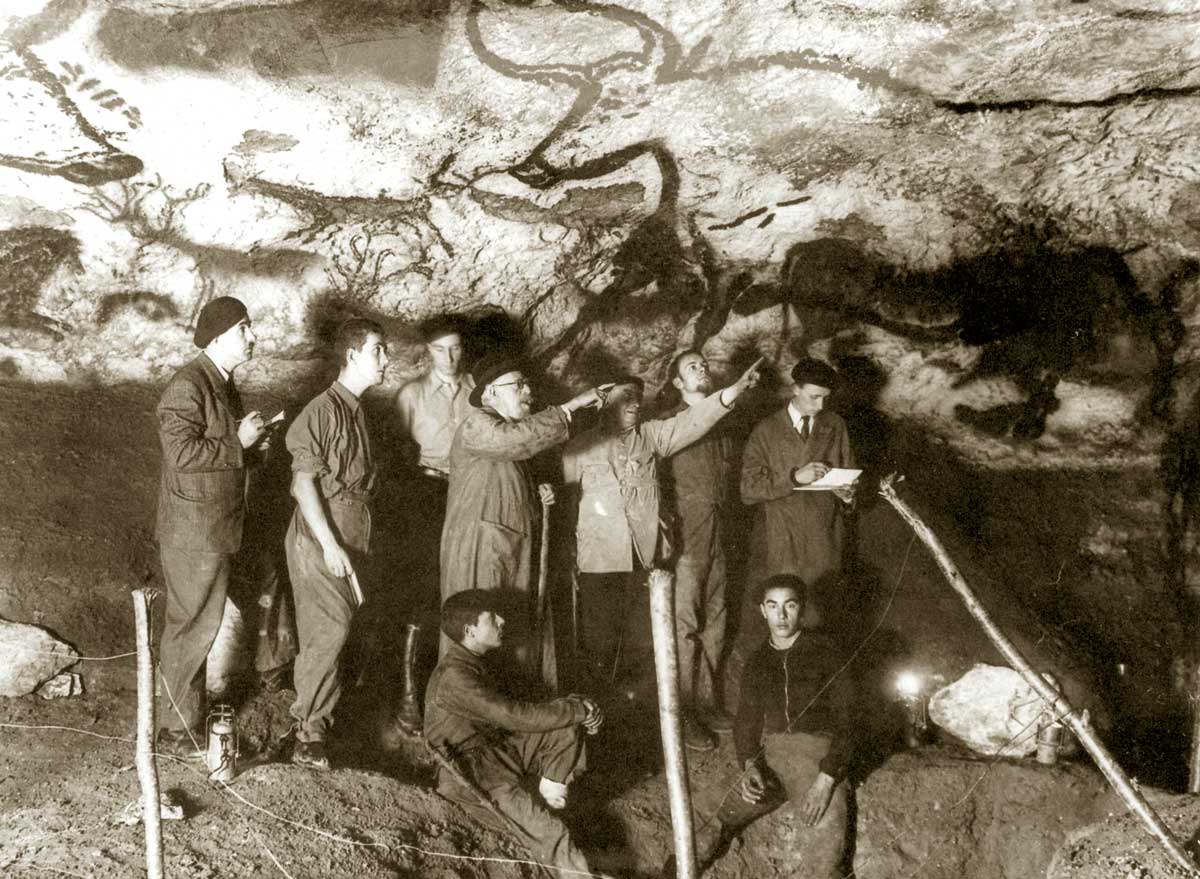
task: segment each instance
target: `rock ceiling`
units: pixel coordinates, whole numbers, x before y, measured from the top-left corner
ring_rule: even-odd
[[[1200,219],[1200,8],[1191,0],[1019,0],[982,4],[965,0],[536,2],[139,0],[8,0],[0,27],[0,361],[6,374],[42,380],[154,380],[188,354],[190,322],[207,297],[228,293],[246,299],[264,338],[254,377],[268,384],[311,353],[309,314],[332,297],[408,322],[443,309],[503,308],[558,380],[573,384],[617,363],[657,383],[672,352],[693,341],[733,367],[759,350],[785,370],[801,349],[878,369],[878,406],[893,418],[919,423],[969,456],[1001,467],[1153,463],[1156,450],[1139,439],[1181,423],[1192,396]]]

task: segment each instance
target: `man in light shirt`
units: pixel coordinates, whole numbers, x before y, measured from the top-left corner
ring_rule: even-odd
[[[439,315],[424,322],[420,329],[429,363],[428,373],[403,385],[396,400],[401,428],[415,447],[414,466],[407,471],[403,492],[407,526],[405,530],[409,580],[415,591],[408,597],[409,623],[405,630],[403,687],[394,723],[401,733],[412,735],[421,732],[422,720],[415,689],[416,640],[423,625],[436,620],[440,605],[439,574],[439,551],[449,483],[449,452],[456,429],[471,409],[469,398],[475,385],[464,364],[463,320],[453,315]]]

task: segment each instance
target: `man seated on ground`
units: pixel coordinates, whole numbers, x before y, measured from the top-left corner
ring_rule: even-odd
[[[589,866],[560,819],[552,813],[565,808],[569,782],[586,767],[581,725],[589,735],[598,731],[603,719],[600,709],[590,700],[575,695],[542,702],[517,701],[502,694],[484,656],[502,646],[504,619],[497,611],[499,592],[474,589],[455,593],[443,602],[441,628],[451,641],[427,685],[424,725],[427,744],[454,770],[441,766],[438,772],[438,793],[459,804],[482,822],[503,830],[519,830],[520,841],[530,849],[536,860],[571,875],[589,874]],[[540,776],[537,798],[526,788],[525,779]]]
[[[787,801],[798,820],[788,825],[786,844],[793,864],[804,863],[804,876],[813,879],[840,877],[847,832],[848,783],[845,778],[853,757],[856,695],[853,680],[831,638],[800,627],[807,594],[802,579],[781,573],[760,583],[756,597],[769,629],[769,639],[752,657],[744,670],[734,731],[740,776],[721,785],[723,799],[714,817],[701,822],[697,838],[697,857],[701,870],[715,861],[739,831]],[[663,874],[675,875],[670,860]]]

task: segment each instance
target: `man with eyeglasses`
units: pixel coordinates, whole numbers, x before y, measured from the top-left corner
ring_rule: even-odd
[[[601,392],[595,387],[562,404],[532,414],[532,389],[517,358],[495,355],[480,362],[474,372],[475,386],[468,399],[473,409],[464,419],[453,439],[449,455],[450,472],[440,557],[441,600],[468,589],[508,590],[529,595],[531,583],[531,564],[540,491],[535,489],[528,462],[540,452],[566,441],[572,412],[601,402]],[[534,654],[527,633],[515,640],[513,655],[533,678],[540,678],[541,670],[532,667]],[[443,637],[441,652],[445,656],[449,640]],[[554,496],[546,486],[548,504]]]

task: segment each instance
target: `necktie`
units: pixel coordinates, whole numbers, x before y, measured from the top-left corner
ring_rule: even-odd
[[[810,434],[809,421],[811,416],[802,416],[800,429],[799,433],[802,441],[808,441]]]

